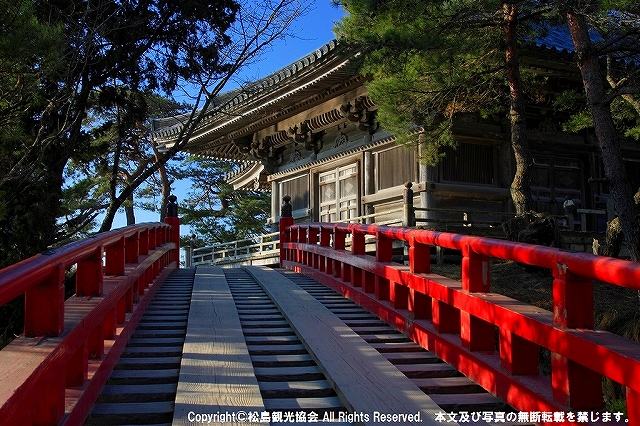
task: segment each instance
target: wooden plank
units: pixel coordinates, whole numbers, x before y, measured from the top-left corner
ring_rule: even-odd
[[[255,367],[255,374],[258,379],[262,381],[286,381],[309,380],[322,380],[324,377],[321,369],[317,366],[305,366],[293,367],[290,366],[286,367]]]
[[[113,415],[121,415],[125,421],[133,421],[132,417],[142,416],[146,416],[150,414],[157,414],[161,416],[162,413],[171,413],[173,410],[173,404],[169,401],[162,401],[164,402],[142,403],[132,403],[106,404],[96,403],[92,411],[92,415],[96,416]]]
[[[225,277],[220,267],[199,267],[196,272],[189,315],[188,327],[184,345],[173,422],[173,426],[193,424],[188,420],[188,412],[207,413],[234,413],[239,410],[260,412],[265,409],[243,334],[239,318]],[[215,423],[223,425],[232,423]]]
[[[445,363],[434,363],[432,364],[401,364],[396,366],[399,370],[408,377],[413,378],[447,377],[459,375],[458,371],[450,365]]]
[[[443,410],[450,411],[470,410],[473,411],[506,411],[509,407],[505,403],[489,393],[484,392],[482,393],[460,394],[435,394],[431,395],[432,399],[442,406]]]
[[[257,355],[251,357],[254,364],[254,366],[258,367],[276,365],[311,365],[316,364],[312,357],[308,354],[286,354],[284,355]]]
[[[311,410],[317,413],[318,409],[334,409],[331,411],[336,411],[344,407],[341,400],[337,397],[324,397],[322,398],[270,398],[266,400],[268,409],[272,411],[286,410],[290,411],[291,409],[306,411]]]
[[[354,332],[341,320],[305,291],[278,272],[262,267],[253,266],[246,268],[261,284],[264,289],[275,302],[304,342],[308,349],[325,371],[327,378],[334,383],[338,395],[343,399],[346,407],[354,412],[400,414],[421,413],[422,424],[437,425],[435,414],[442,411],[439,406],[379,353]]]
[[[178,372],[178,369],[153,369],[141,370],[120,369],[116,370],[113,370],[108,383],[118,384],[123,383],[132,383],[133,381],[137,381],[147,383],[160,383],[175,382],[175,378]]]
[[[333,389],[330,383],[326,380],[314,380],[312,381],[292,381],[270,382],[264,382],[260,384],[260,386],[262,393],[266,397],[277,397],[284,394],[289,395],[294,395],[297,397],[303,397],[307,398],[312,397],[328,397],[334,395]]]
[[[424,378],[418,378],[411,380],[425,392],[429,394],[440,394],[444,393],[451,394],[467,394],[484,392],[484,390],[478,385],[466,377],[462,376],[456,377]]]
[[[406,364],[429,363],[439,363],[443,362],[432,353],[425,351],[415,352],[403,352],[387,353],[383,353],[384,357],[394,364]]]

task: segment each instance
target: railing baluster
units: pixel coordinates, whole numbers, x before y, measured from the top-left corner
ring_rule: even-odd
[[[139,255],[141,254],[140,250],[139,239],[139,232],[136,232],[125,240],[125,263],[138,263]]]
[[[149,232],[147,229],[143,230],[139,233],[139,254],[142,255],[147,255],[149,252]]]
[[[381,232],[376,232],[376,262],[383,263],[391,262],[392,258],[392,246],[393,240]],[[389,300],[390,296],[390,281],[383,276],[376,274],[375,277],[375,295],[378,300]]]
[[[308,230],[308,243],[312,245],[316,245],[318,240],[318,229],[314,227],[310,227]],[[308,256],[306,264],[307,266],[311,266],[313,268],[317,268],[318,260],[318,255],[314,252],[310,252]]]
[[[105,270],[104,274],[106,275],[119,276],[124,275],[126,258],[125,254],[125,250],[127,250],[125,243],[125,237],[123,236],[115,243],[110,245],[105,248],[106,255]]]
[[[103,252],[103,248],[99,247],[93,255],[81,260],[77,263],[76,278],[76,296],[98,296],[103,294],[103,266],[102,262]]]
[[[64,328],[64,293],[65,269],[62,264],[57,264],[50,276],[45,279],[41,284],[25,292],[24,333],[26,337],[53,336],[59,336],[62,332]]]
[[[329,247],[330,245],[332,235],[331,230],[328,226],[323,226],[320,231],[320,245],[323,247]],[[321,262],[320,266],[320,270],[324,272],[329,275],[333,275],[333,259],[329,258],[325,256],[322,256],[320,262]]]
[[[352,227],[352,234],[351,249],[353,255],[364,255],[366,247],[365,246],[365,234],[361,232],[354,231]],[[351,284],[355,287],[361,287],[363,282],[363,273],[362,269],[356,266],[351,266]]]
[[[63,417],[65,409],[65,395],[66,373],[65,369],[61,369],[50,380],[43,380],[39,387],[40,395],[35,397],[31,402],[31,410],[27,413],[23,412],[18,414],[21,420],[26,416],[32,417],[30,422],[27,418],[24,424],[45,425],[58,424],[59,420]]]
[[[462,291],[488,293],[490,290],[490,262],[489,257],[475,253],[470,246],[465,245],[462,251],[463,257],[461,267]],[[461,338],[463,346],[473,351],[493,351],[495,348],[495,326],[464,311],[460,312],[460,328]]]
[[[347,231],[344,229],[336,225],[333,230],[334,238],[334,250],[339,251],[345,251],[346,245],[346,239]],[[344,269],[344,263],[337,259],[332,262],[334,263],[333,272],[334,276],[346,282],[350,282],[350,270],[348,271]]]
[[[104,354],[104,329],[105,319],[103,322],[97,325],[94,330],[91,334],[88,341],[88,359],[100,359]]]
[[[539,375],[539,369],[538,371],[540,347],[539,346],[525,339],[510,331],[500,328],[499,341],[499,346],[501,361],[501,367],[510,374],[515,375]]]
[[[82,386],[88,375],[88,361],[89,357],[88,342],[83,342],[71,357],[68,358],[66,366],[66,387],[75,387]]]
[[[562,327],[592,329],[594,325],[593,310],[594,306],[592,282],[574,274],[564,264],[556,263],[556,267],[552,271],[554,277],[553,284],[553,317],[556,324]],[[554,399],[574,409],[597,409],[603,407],[602,388],[602,376],[566,357],[552,352],[551,356],[552,370],[552,383]]]
[[[424,278],[420,280],[414,278],[413,287],[423,286],[420,289],[412,288],[409,291],[407,308],[414,318],[418,319],[427,318],[431,318],[432,298],[427,295],[427,283]],[[415,234],[412,233],[408,240],[409,246],[409,266],[411,274],[426,274],[430,273],[431,268],[430,255],[430,246],[426,244],[420,243],[415,240]]]

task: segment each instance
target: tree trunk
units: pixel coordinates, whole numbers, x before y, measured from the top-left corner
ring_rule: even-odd
[[[532,200],[530,186],[533,164],[532,156],[528,146],[527,133],[527,125],[525,113],[525,103],[521,78],[517,45],[517,5],[510,3],[504,3],[503,8],[505,21],[503,27],[506,40],[506,71],[510,92],[510,106],[511,142],[516,162],[516,171],[510,189],[511,196],[517,215],[532,210]]]
[[[567,15],[567,21],[573,42],[578,64],[582,77],[588,104],[594,124],[596,135],[601,152],[605,175],[609,182],[610,190],[619,219],[622,231],[630,252],[632,260],[640,262],[640,229],[638,221],[637,210],[629,180],[627,178],[621,148],[621,138],[617,131],[611,114],[610,105],[606,101],[605,85],[597,54],[593,51],[588,31],[588,27],[584,15],[568,10]]]
[[[125,204],[125,212],[127,221],[127,225],[132,225],[136,223],[135,212],[133,202],[133,194],[131,194],[128,199],[129,202]]]
[[[158,173],[160,178],[161,184],[161,195],[160,220],[162,222],[164,222],[167,212],[168,198],[171,194],[171,183],[164,163],[158,169]],[[152,140],[151,143],[153,150],[156,162],[160,162],[160,154],[157,148],[156,142]]]

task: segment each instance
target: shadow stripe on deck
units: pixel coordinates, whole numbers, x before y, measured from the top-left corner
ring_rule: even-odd
[[[420,424],[439,424],[434,420],[436,413],[443,411],[439,406],[368,343],[312,296],[277,271],[266,267],[244,267],[255,278],[282,312],[297,334],[321,367],[348,409],[354,413],[368,414],[370,419],[363,424],[380,424],[373,419],[373,413],[398,414],[413,414],[420,413]]]
[[[191,269],[177,269],[166,278],[147,308],[102,391],[84,425],[170,425],[173,417],[174,405],[183,345],[187,327],[187,320],[195,271]]]
[[[264,368],[258,363],[267,361],[258,351],[249,356],[249,344],[252,348],[265,347],[270,357],[282,347],[282,356],[305,361],[305,351],[292,353],[288,349],[296,345],[307,348],[349,412],[369,414],[370,419],[356,424],[383,424],[372,419],[374,412],[394,414],[414,414],[420,412],[420,424],[435,424],[435,413],[441,409],[414,384],[381,355],[333,314],[307,293],[278,272],[266,268],[252,267],[245,268],[266,292],[294,329],[301,342],[281,340],[279,335],[272,338],[262,338],[259,333],[243,333],[238,307],[243,313],[242,317],[257,325],[271,325],[278,330],[284,327],[280,313],[248,312],[240,298],[234,301],[222,268],[213,267],[198,268],[195,281],[187,336],[185,342],[175,408],[174,425],[189,425],[189,413],[232,413],[253,411],[260,413],[266,408],[256,376],[263,374]],[[278,392],[293,386],[274,377],[273,384],[262,385],[267,398],[269,392]],[[270,399],[268,411],[287,410],[287,398]],[[312,381],[295,385],[302,394],[317,384]],[[236,422],[213,421],[218,425],[241,424]],[[301,366],[281,369],[286,374]],[[248,289],[245,293],[249,298],[259,299],[265,295],[254,298]],[[261,327],[250,327],[245,330],[255,330]],[[257,340],[262,340],[260,345],[255,344]]]

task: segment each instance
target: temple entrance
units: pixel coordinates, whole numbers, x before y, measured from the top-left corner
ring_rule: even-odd
[[[320,198],[320,221],[327,222],[345,221],[358,216],[358,192],[359,187],[358,174],[358,163],[352,164],[328,171],[319,174]]]

